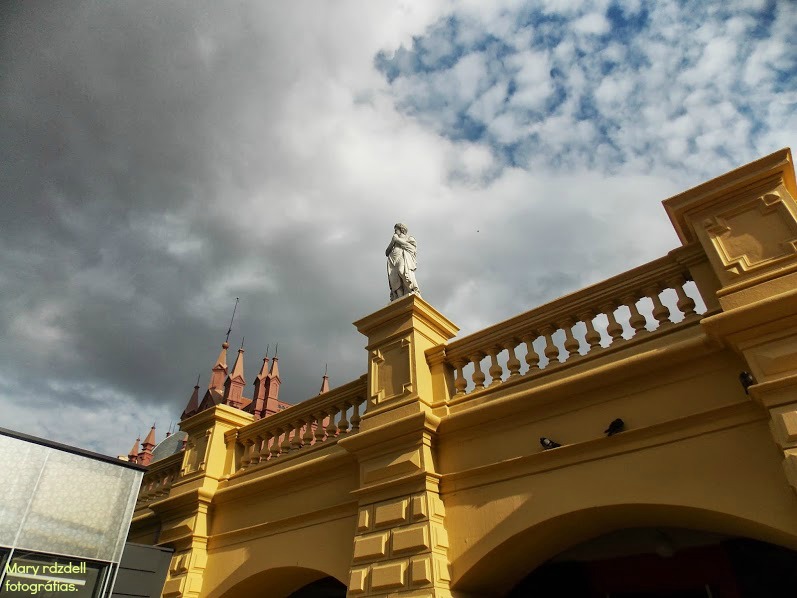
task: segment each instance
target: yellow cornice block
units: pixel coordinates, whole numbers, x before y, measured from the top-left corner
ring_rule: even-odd
[[[774,153],[729,172],[676,195],[664,201],[663,205],[682,243],[686,245],[698,240],[694,227],[688,216],[695,212],[702,211],[724,201],[727,197],[771,179],[780,179],[792,197],[797,197],[793,159],[789,148],[785,148]]]

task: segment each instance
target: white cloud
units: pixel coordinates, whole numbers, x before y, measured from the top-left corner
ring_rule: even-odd
[[[577,33],[599,35],[607,33],[611,27],[605,16],[601,13],[594,12],[582,16],[574,21],[572,27]]]

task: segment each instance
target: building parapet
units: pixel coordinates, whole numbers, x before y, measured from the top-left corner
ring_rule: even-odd
[[[701,247],[696,244],[674,250],[665,256],[450,343],[444,349],[443,363],[455,374],[450,404],[455,404],[468,394],[486,392],[511,379],[534,376],[587,356],[622,347],[626,343],[655,335],[680,322],[695,322],[708,312],[706,305],[711,305],[711,287],[700,293],[701,281],[692,271],[708,261]],[[526,351],[524,372],[516,351],[524,346]],[[489,356],[489,365],[486,374],[482,369],[482,361]],[[436,359],[433,350],[426,356],[430,363]],[[559,342],[554,341],[554,335],[561,337]],[[466,367],[470,376],[470,384],[467,377]]]
[[[184,455],[183,451],[175,454],[154,463],[150,466],[145,476],[140,489],[136,508],[140,508],[154,501],[169,495],[173,483],[180,477]]]
[[[306,454],[309,450],[335,444],[340,436],[358,432],[366,398],[366,376],[362,377],[241,428],[228,432],[225,439],[229,448],[234,446],[235,456],[233,462],[232,477],[248,470],[284,459],[290,455]]]

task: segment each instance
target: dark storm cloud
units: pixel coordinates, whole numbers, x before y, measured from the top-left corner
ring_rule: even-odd
[[[287,78],[268,68],[269,36],[251,27],[249,7],[219,8],[216,3],[81,3],[41,4],[22,2],[9,6],[3,23],[0,85],[2,153],[0,163],[4,200],[0,205],[3,228],[3,332],[21,342],[3,344],[3,361],[10,370],[21,363],[56,378],[99,380],[137,395],[142,402],[157,400],[188,383],[179,375],[212,363],[212,357],[196,351],[210,337],[220,338],[222,324],[185,311],[196,290],[233,265],[242,247],[235,225],[246,214],[235,214],[235,197],[225,198],[227,182],[240,188],[257,186],[268,174],[267,117],[251,123],[246,118],[275,112],[269,88],[284,85]],[[218,220],[219,210],[204,207],[229,201],[230,219]],[[189,246],[185,253],[168,250],[175,238]],[[19,320],[24,312],[43,322]],[[256,140],[259,164],[251,166]],[[51,335],[35,333],[44,324]]]

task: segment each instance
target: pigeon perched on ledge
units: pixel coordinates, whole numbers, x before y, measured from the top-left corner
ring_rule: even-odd
[[[543,450],[547,450],[557,448],[562,445],[546,437],[540,437],[540,443],[543,448]]]
[[[746,371],[742,371],[739,375],[739,379],[744,389],[745,394],[750,394],[748,390],[751,385],[756,384],[756,380],[752,374]]]
[[[624,430],[624,422],[621,418],[617,418],[611,422],[608,428],[604,432],[607,436],[611,436],[620,432]]]

